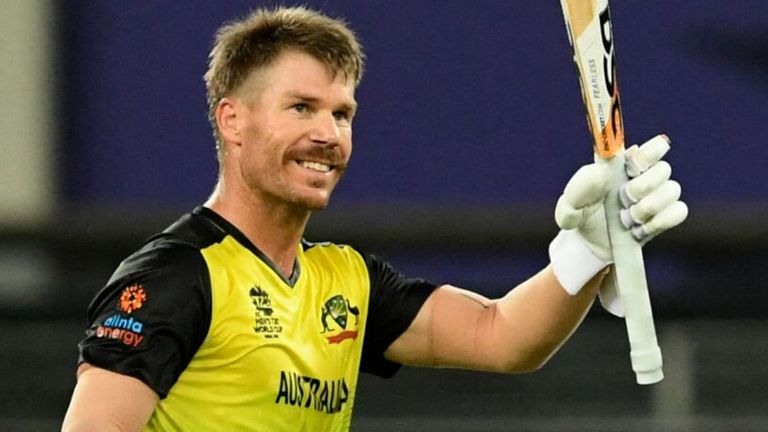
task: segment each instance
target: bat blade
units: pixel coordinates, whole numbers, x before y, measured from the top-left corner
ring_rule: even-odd
[[[624,167],[624,131],[618,84],[616,80],[615,63],[615,50],[610,13],[607,0],[560,0],[578,74],[589,127],[593,138],[593,150],[600,159],[599,163],[606,163],[613,173],[613,182],[605,203],[605,208],[610,240],[614,258],[616,283],[623,307],[630,346],[630,358],[638,384],[653,384],[663,379],[662,358],[657,340],[648,290],[641,247],[619,220],[619,189],[628,180]]]
[[[599,157],[608,159],[619,153],[624,146],[624,133],[618,85],[616,81],[614,47],[609,8],[606,0],[561,0],[567,28],[574,54],[574,61],[578,70],[584,103],[587,110],[587,121],[594,140],[594,151]]]

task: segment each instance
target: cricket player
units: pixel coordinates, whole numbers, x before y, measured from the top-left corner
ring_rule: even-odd
[[[219,179],[209,199],[155,236],[122,263],[88,308],[89,325],[79,347],[78,379],[63,426],[64,431],[349,431],[359,371],[390,377],[403,365],[462,368],[505,373],[531,372],[541,367],[574,331],[603,287],[612,259],[602,203],[608,189],[609,173],[597,163],[583,167],[573,175],[556,207],[556,219],[563,229],[550,245],[551,264],[499,299],[489,299],[464,289],[404,276],[383,260],[348,245],[309,242],[302,237],[310,214],[325,207],[345,170],[352,152],[352,127],[357,107],[355,92],[363,73],[363,54],[354,34],[343,22],[304,8],[261,9],[218,30],[205,79],[209,109],[219,160]],[[667,163],[660,160],[668,148],[667,138],[660,136],[629,152],[628,167],[634,177],[624,189],[627,219],[641,242],[684,221],[687,213]]]

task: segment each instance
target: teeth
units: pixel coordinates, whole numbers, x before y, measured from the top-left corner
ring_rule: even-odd
[[[329,172],[332,168],[328,165],[316,162],[304,161],[300,161],[300,165],[305,168],[320,172]]]

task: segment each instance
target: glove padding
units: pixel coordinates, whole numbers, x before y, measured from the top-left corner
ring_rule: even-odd
[[[603,204],[611,182],[611,174],[607,165],[599,161],[582,167],[570,179],[556,205],[555,219],[561,231],[550,245],[549,252],[555,275],[567,292],[574,295],[597,273],[614,261],[607,230],[605,210]],[[680,199],[681,189],[678,183],[670,179],[671,167],[667,162],[661,160],[670,148],[667,136],[659,135],[640,146],[635,145],[625,150],[626,168],[630,180],[619,190],[623,208],[620,212],[621,221],[642,245],[662,232],[683,222],[688,214],[687,206]],[[615,280],[612,274],[604,280],[600,297],[604,307],[612,313],[623,317],[623,309],[615,289]]]

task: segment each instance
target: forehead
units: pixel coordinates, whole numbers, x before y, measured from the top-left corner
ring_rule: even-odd
[[[335,73],[323,63],[310,55],[296,50],[286,50],[279,55],[272,64],[262,69],[255,70],[246,81],[245,89],[249,92],[255,91],[259,93],[277,96],[285,94],[299,93],[318,98],[342,99],[344,103],[354,103],[354,82],[342,72]]]

